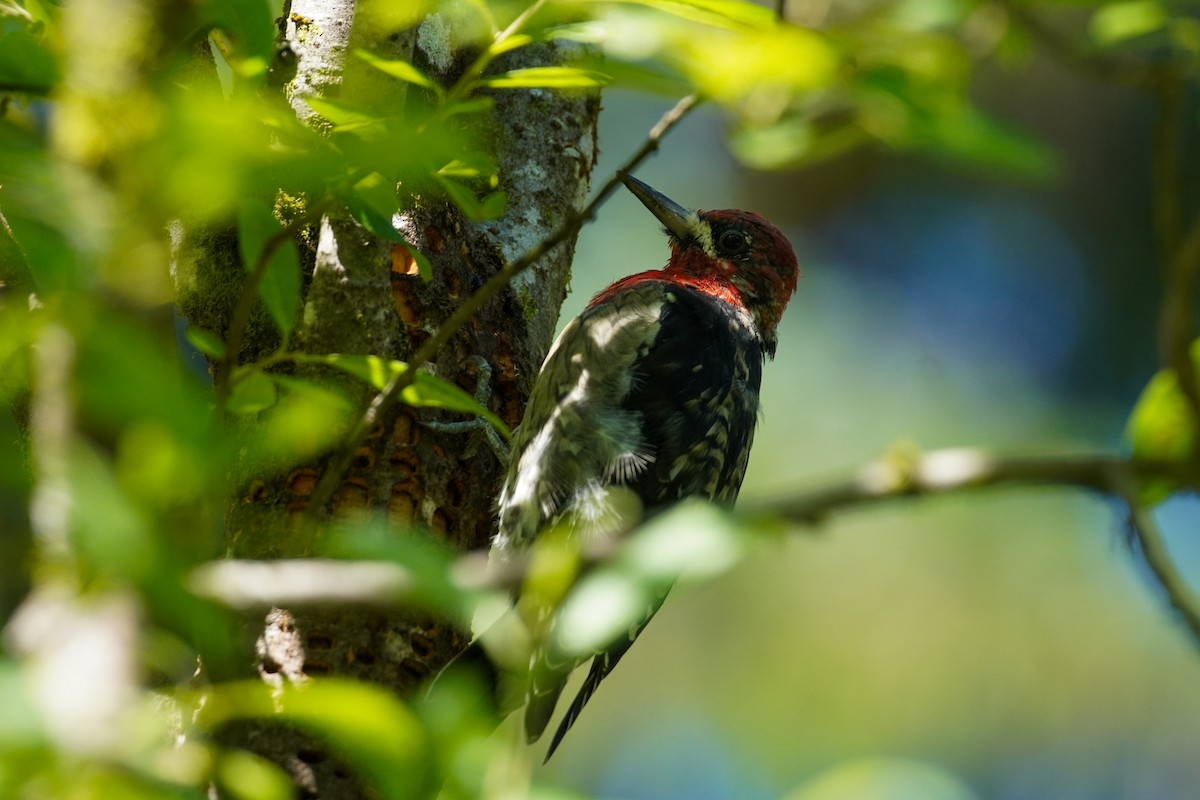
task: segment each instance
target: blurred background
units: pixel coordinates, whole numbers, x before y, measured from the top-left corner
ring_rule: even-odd
[[[677,592],[609,679],[546,770],[552,777],[605,798],[1090,798],[1186,798],[1200,796],[1200,658],[1127,549],[1119,507],[1082,492],[1009,489],[959,497],[901,502],[833,518],[818,529],[796,529],[715,583]],[[769,174],[746,171],[727,152],[725,122],[716,110],[702,107],[675,130],[637,175],[685,206],[756,210],[781,226],[796,245],[804,276],[782,324],[778,356],[765,371],[762,418],[742,498],[776,496],[824,486],[906,440],[922,448],[981,446],[1002,454],[1120,450],[1126,416],[1155,367],[1153,332],[1159,286],[1149,223],[1151,109],[1145,99],[1034,60],[1025,73],[984,72],[977,100],[998,117],[1048,142],[1059,156],[1058,170],[1043,180],[1025,181],[924,158],[865,151],[807,170]],[[633,197],[616,195],[581,236],[563,323],[616,277],[665,264],[668,246],[656,223]],[[611,90],[604,97],[597,176],[607,176],[634,150],[671,101]],[[1184,573],[1200,583],[1199,502],[1176,499],[1156,513]]]

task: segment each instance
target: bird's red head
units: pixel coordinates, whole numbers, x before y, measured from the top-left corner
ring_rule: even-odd
[[[671,241],[671,258],[663,270],[633,277],[668,279],[703,291],[749,313],[763,341],[766,352],[773,357],[777,339],[776,330],[783,312],[796,288],[799,275],[798,262],[791,244],[779,229],[755,213],[737,210],[691,211],[675,203],[644,183],[630,176],[622,176],[626,185],[666,227]]]

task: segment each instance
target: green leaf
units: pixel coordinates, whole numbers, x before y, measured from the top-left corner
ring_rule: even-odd
[[[495,161],[484,152],[475,151],[464,154],[443,166],[438,170],[437,174],[446,177],[463,178],[467,179],[485,176],[492,177],[496,175],[497,169]]]
[[[1148,383],[1135,405],[1126,428],[1126,437],[1131,442],[1132,453],[1135,458],[1168,462],[1184,462],[1191,459],[1196,445],[1196,436],[1188,403],[1179,385],[1175,371],[1164,369],[1155,374]],[[1152,505],[1165,499],[1179,488],[1174,482],[1159,479],[1145,482],[1139,487],[1139,497],[1144,504]],[[1191,347],[1193,363],[1200,369],[1200,338]]]
[[[274,238],[281,234],[282,228],[267,204],[254,201],[245,201],[240,204],[238,216],[239,244],[243,260],[249,272],[256,269],[268,246],[273,246],[259,285],[259,293],[276,325],[286,336],[294,325],[300,301],[301,280],[298,254],[295,243],[290,237],[281,242]]]
[[[324,740],[384,798],[395,800],[428,796],[429,759],[426,735],[414,714],[392,693],[374,685],[336,678],[317,678],[299,687],[286,683],[277,689],[255,681],[219,685],[203,695],[203,703],[197,702],[199,725],[210,731],[236,720],[250,718],[275,719],[300,727]]]
[[[1112,45],[1157,31],[1166,25],[1169,19],[1168,12],[1162,3],[1157,0],[1132,0],[1128,2],[1119,2],[1106,5],[1098,9],[1092,17],[1089,24],[1089,32],[1093,40],[1100,45]]]
[[[517,69],[495,75],[485,76],[478,82],[481,86],[492,88],[542,88],[565,89],[576,88],[583,89],[598,88],[608,84],[611,80],[602,73],[575,67],[557,66],[546,66]]]
[[[502,192],[495,192],[480,200],[472,190],[456,180],[438,174],[434,177],[450,197],[471,221],[477,222],[495,218],[502,214],[506,200],[506,195]]]
[[[0,750],[8,753],[17,752],[19,748],[32,747],[42,742],[47,734],[43,731],[44,720],[33,700],[29,676],[23,673],[21,667],[4,657],[0,657],[0,707],[5,708],[5,714],[0,715]]]
[[[405,239],[394,227],[392,220],[400,206],[394,182],[389,180],[378,172],[372,172],[354,185],[347,200],[352,214],[361,225],[375,235],[390,241],[404,243]]]
[[[480,96],[460,101],[443,107],[439,110],[439,114],[444,117],[448,117],[458,115],[489,112],[494,106],[496,101],[492,98]]]
[[[266,64],[273,55],[273,46],[276,32],[269,3],[264,0],[208,0],[203,4],[201,13],[208,23],[220,27],[236,40],[242,51],[243,56],[257,58]]]
[[[412,406],[441,408],[446,410],[474,414],[484,418],[506,438],[511,438],[511,432],[505,423],[497,416],[479,403],[476,399],[459,387],[435,376],[419,371],[414,384],[406,389],[403,394],[404,401]]]
[[[200,328],[190,327],[184,332],[187,339],[197,350],[213,359],[220,359],[224,357],[226,349],[225,344],[216,334]]]
[[[507,201],[507,194],[501,191],[491,193],[484,197],[481,203],[479,211],[480,219],[485,220],[498,218],[503,214]]]
[[[514,34],[493,43],[487,50],[489,57],[493,59],[503,54],[527,45],[533,41],[533,37],[526,34]]]
[[[432,265],[428,258],[416,248],[406,242],[399,244],[417,265],[419,275],[423,281],[427,282],[432,279]]]
[[[430,407],[477,415],[484,418],[504,436],[509,439],[511,433],[503,421],[459,387],[433,375],[418,371],[414,382],[402,392],[401,398],[405,403],[417,407]],[[404,362],[368,355],[331,354],[323,356],[303,354],[293,354],[297,363],[324,363],[342,370],[362,380],[378,390],[383,390],[393,378],[408,370]]]
[[[551,636],[551,646],[564,654],[581,655],[601,650],[622,636],[644,617],[648,605],[679,581],[709,579],[728,570],[738,563],[746,552],[748,539],[745,525],[736,523],[730,515],[707,501],[686,501],[642,526],[627,539],[612,561],[584,577],[561,604]],[[605,528],[627,529],[637,522],[635,511],[617,513],[611,525],[605,520]],[[619,493],[610,493],[605,500],[618,507],[623,499]]]
[[[242,468],[250,475],[256,470],[267,471],[285,468],[308,461],[324,452],[344,435],[349,428],[354,408],[342,393],[308,380],[271,373],[270,378],[280,391],[277,402],[257,420],[245,449]]]
[[[444,94],[443,89],[431,78],[407,61],[387,59],[382,58],[362,49],[355,50],[355,55],[375,68],[391,76],[433,91],[440,96]]]
[[[334,125],[336,130],[346,130],[371,125],[377,125],[383,122],[380,118],[367,113],[359,107],[342,102],[324,98],[310,97],[303,100],[311,109]]]
[[[743,163],[755,169],[767,170],[815,164],[835,157],[868,141],[868,134],[850,120],[837,120],[833,125],[819,125],[809,120],[798,117],[788,117],[774,124],[763,126],[744,126],[736,128],[730,135],[730,145],[733,152]]]
[[[235,378],[227,403],[228,410],[234,413],[247,414],[257,413],[274,405],[278,395],[276,383],[267,375],[257,368],[247,368],[250,370]]]
[[[56,59],[43,45],[39,31],[42,26],[17,16],[7,16],[0,12],[0,83],[38,93],[47,92],[58,81],[59,71]]]
[[[728,26],[732,24],[754,27],[770,27],[776,24],[775,16],[770,8],[741,0],[618,0],[623,2],[650,7],[680,18],[709,25]]]
[[[290,800],[293,796],[293,785],[288,775],[277,765],[255,754],[241,750],[230,750],[221,754],[215,765],[216,780],[223,794],[239,800]]]

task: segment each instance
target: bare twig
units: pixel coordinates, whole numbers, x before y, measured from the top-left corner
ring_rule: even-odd
[[[615,190],[623,173],[631,171],[658,148],[660,139],[700,102],[700,98],[693,93],[682,99],[657,122],[643,144],[617,172],[605,183],[587,206],[569,218],[555,231],[517,259],[507,263],[480,288],[466,299],[408,361],[408,369],[395,376],[380,393],[374,397],[341,446],[330,458],[322,476],[309,500],[308,513],[311,518],[325,515],[327,505],[353,459],[356,448],[405,389],[413,383],[418,369],[433,359],[442,346],[488,302],[521,273],[576,233],[596,212],[599,207]]]
[[[1194,644],[1200,646],[1200,602],[1187,583],[1177,570],[1159,530],[1148,509],[1131,499],[1127,499],[1129,528],[1147,564],[1163,591],[1169,604],[1178,614],[1189,630]]]

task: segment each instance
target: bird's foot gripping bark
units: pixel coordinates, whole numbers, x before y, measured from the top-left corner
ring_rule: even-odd
[[[486,419],[478,418],[456,422],[424,421],[421,425],[435,431],[450,433],[481,433],[491,450],[502,464],[508,464],[509,448],[495,428]],[[468,357],[466,361],[475,365],[477,370],[477,381],[474,398],[485,409],[491,397],[492,366],[481,356],[476,354]]]

